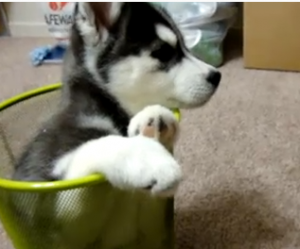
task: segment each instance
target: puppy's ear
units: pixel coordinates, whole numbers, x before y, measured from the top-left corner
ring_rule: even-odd
[[[75,21],[79,30],[81,34],[87,42],[91,42],[94,43],[100,40],[104,41],[107,37],[110,28],[119,17],[122,6],[123,3],[115,2],[78,2],[75,9]]]

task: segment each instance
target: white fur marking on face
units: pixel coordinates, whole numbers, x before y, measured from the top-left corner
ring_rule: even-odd
[[[152,104],[156,104],[167,105],[167,100],[169,96],[170,90],[172,87],[171,81],[165,71],[155,70],[159,65],[158,61],[154,59],[146,52],[145,52],[138,56],[130,56],[113,65],[109,73],[110,82],[108,85],[109,90],[118,100],[125,109],[131,114],[135,114],[140,111],[145,107]]]
[[[181,62],[174,66],[169,72],[172,78],[174,78],[174,83],[173,92],[175,99],[179,101],[183,106],[188,107],[193,107],[200,106],[207,102],[214,92],[214,88],[206,79],[209,73],[213,68],[213,67],[201,61],[194,57],[189,54],[187,54],[185,58],[183,58]]]
[[[172,30],[165,26],[160,24],[156,25],[156,32],[159,38],[164,41],[168,43],[173,46],[175,46],[177,42],[177,37],[175,33]]]

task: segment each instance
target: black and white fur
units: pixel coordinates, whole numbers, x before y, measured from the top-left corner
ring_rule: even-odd
[[[155,140],[139,135],[139,131],[152,120],[158,127],[161,122],[167,124],[176,122],[172,113],[168,108],[192,108],[201,106],[207,102],[217,89],[221,76],[217,70],[194,57],[185,46],[181,35],[176,26],[166,12],[147,3],[77,3],[74,15],[74,24],[72,28],[70,47],[64,62],[62,103],[58,112],[43,126],[38,134],[28,146],[16,166],[14,179],[24,181],[48,181],[79,178],[95,173],[103,173],[112,185],[125,189],[145,189],[154,194],[161,194],[166,191],[172,196],[182,176],[181,168],[169,152]]]

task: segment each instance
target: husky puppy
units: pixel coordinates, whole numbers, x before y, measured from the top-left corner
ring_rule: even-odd
[[[173,142],[177,136],[178,124],[169,108],[192,108],[199,107],[206,103],[216,91],[221,78],[220,71],[194,57],[186,47],[181,34],[171,18],[164,10],[147,3],[98,3],[76,3],[69,48],[64,62],[62,103],[58,111],[40,130],[36,137],[29,143],[16,166],[13,179],[24,181],[50,181],[83,177],[95,173],[103,173],[110,183],[116,187],[124,189],[145,189],[153,194],[160,194],[167,190],[172,196],[182,176],[181,169],[169,151],[157,141],[161,137],[163,129],[172,130]],[[145,136],[145,129],[150,126],[154,129],[153,137]]]
[[[65,180],[84,177],[94,173],[102,173],[110,183],[117,188],[128,190],[143,190],[155,195],[173,196],[182,176],[181,168],[168,149],[175,143],[178,133],[178,124],[170,108],[195,108],[204,105],[217,90],[221,77],[220,72],[196,58],[187,49],[181,34],[171,18],[164,10],[148,3],[134,2],[94,3],[77,3],[74,14],[74,23],[71,30],[70,44],[64,61],[62,99],[57,112],[41,128],[38,133],[25,149],[16,165],[13,179],[21,181],[46,181]],[[35,202],[29,210],[15,202],[14,208],[28,221],[28,231],[37,231],[41,223],[49,222],[48,216],[44,222],[42,205],[51,209],[54,215],[74,213],[70,206],[66,207],[63,201],[70,197],[67,192],[55,197],[54,206],[41,197],[33,197],[31,202]],[[81,228],[83,223],[60,228],[60,236],[62,229],[78,228],[78,234],[83,232]],[[83,248],[73,240],[75,248]],[[90,224],[88,220],[81,220],[86,224]],[[36,230],[31,228],[37,224]],[[46,230],[40,232],[47,234]]]

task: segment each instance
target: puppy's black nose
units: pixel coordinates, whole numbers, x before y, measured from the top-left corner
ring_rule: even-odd
[[[207,82],[211,83],[214,87],[218,87],[219,84],[221,79],[221,73],[218,71],[211,71],[208,76],[207,78]]]

